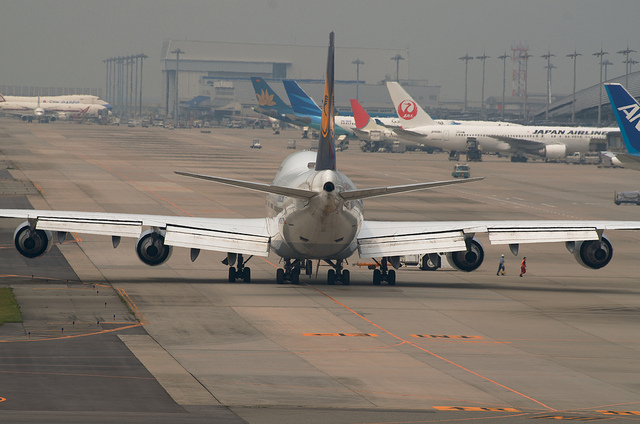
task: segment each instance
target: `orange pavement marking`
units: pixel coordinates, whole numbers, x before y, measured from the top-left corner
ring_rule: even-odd
[[[483,412],[487,411],[492,412],[521,412],[520,410],[513,408],[489,407],[466,407],[444,406],[433,406],[434,409],[442,411],[462,411]]]
[[[423,338],[444,339],[482,339],[484,338],[480,336],[476,336],[454,335],[431,335],[415,334],[411,334],[410,337]]]
[[[542,406],[547,409],[553,411],[557,410],[545,404],[537,400],[518,391],[480,374],[472,370],[432,352],[409,340],[405,340],[377,324],[340,302],[315,287],[308,285],[308,286],[329,299],[370,324],[398,340],[404,341],[408,344],[432,356],[448,363],[460,369],[491,383]]]
[[[636,415],[640,415],[640,411],[601,411],[599,410],[595,412],[601,413],[607,415],[618,415],[625,416]]]
[[[375,334],[365,333],[302,333],[303,336],[315,336],[319,337],[332,336],[345,336],[350,337],[348,336],[355,337],[379,337]]]

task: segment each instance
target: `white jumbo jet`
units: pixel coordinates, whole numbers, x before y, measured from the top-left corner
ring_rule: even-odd
[[[547,159],[562,159],[569,154],[589,152],[592,142],[606,142],[609,132],[618,132],[618,128],[572,127],[556,127],[509,125],[502,123],[475,125],[471,124],[452,127],[438,125],[397,82],[387,82],[387,87],[401,122],[402,128],[394,129],[400,138],[450,151],[465,152],[469,141],[476,141],[484,152],[510,153],[512,162],[523,162],[527,160],[527,155],[538,156]]]
[[[160,265],[168,259],[174,247],[191,248],[191,260],[196,259],[201,249],[226,252],[230,283],[238,279],[250,281],[252,271],[245,265],[252,255],[265,256],[272,252],[284,259],[284,267],[277,270],[276,281],[298,283],[301,270],[311,274],[311,260],[323,261],[332,266],[327,275],[328,284],[350,284],[350,272],[343,268],[343,263],[357,251],[361,257],[376,258],[381,267],[373,270],[373,283],[377,285],[384,281],[391,285],[396,283],[396,272],[388,266],[398,269],[401,255],[428,254],[431,260],[444,252],[451,266],[464,271],[473,271],[482,264],[485,251],[475,235],[487,232],[491,244],[508,244],[515,255],[520,243],[564,242],[579,263],[593,269],[602,268],[611,261],[613,253],[611,242],[603,234],[604,230],[640,230],[640,221],[574,221],[532,220],[510,221],[446,221],[440,222],[372,221],[364,220],[362,199],[456,184],[471,180],[440,181],[378,188],[357,189],[350,179],[337,170],[333,131],[334,73],[334,36],[330,33],[321,133],[317,153],[308,151],[294,153],[285,159],[271,184],[258,183],[182,172],[178,174],[268,193],[267,201],[270,217],[257,219],[221,219],[110,213],[72,212],[45,210],[0,210],[0,217],[26,219],[14,232],[14,244],[20,253],[29,258],[39,257],[50,249],[56,231],[58,241],[64,240],[67,232],[111,235],[114,247],[118,245],[121,237],[136,237],[136,254],[147,265]]]
[[[54,121],[58,118],[59,114],[77,114],[88,116],[95,117],[108,112],[108,104],[94,96],[52,96],[46,97],[2,96],[0,93],[0,111],[14,115],[19,115],[24,122],[34,118],[50,121]]]

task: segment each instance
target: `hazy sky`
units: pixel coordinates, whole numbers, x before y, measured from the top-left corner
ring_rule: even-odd
[[[463,98],[464,63],[457,58],[467,54],[476,56],[487,53],[485,95],[502,96],[502,61],[494,59],[519,42],[529,46],[529,92],[543,92],[546,84],[546,60],[539,57],[549,50],[554,54],[553,89],[555,93],[571,94],[573,79],[573,61],[565,56],[576,50],[584,56],[578,58],[578,90],[599,82],[599,61],[592,54],[602,48],[610,53],[609,78],[624,74],[623,56],[615,53],[627,47],[640,51],[640,0],[320,0],[172,0],[2,0],[0,7],[0,84],[104,88],[106,67],[102,60],[111,57],[143,53],[150,57],[145,62],[145,97],[159,97],[161,75],[159,58],[163,40],[171,38],[206,41],[226,41],[273,44],[327,45],[329,31],[335,31],[337,46],[352,47],[410,48],[410,78],[428,79],[430,84],[442,86],[442,98],[449,100]],[[481,62],[476,60],[469,62],[469,100],[480,100]],[[355,74],[338,78],[355,78]],[[640,61],[640,53],[632,56]]]

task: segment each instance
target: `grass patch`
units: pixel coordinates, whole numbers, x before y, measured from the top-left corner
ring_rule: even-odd
[[[18,304],[16,301],[11,288],[0,288],[0,325],[3,325],[5,323],[22,323],[23,321],[20,309]]]

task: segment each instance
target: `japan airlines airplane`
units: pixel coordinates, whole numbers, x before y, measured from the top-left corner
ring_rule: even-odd
[[[266,256],[271,252],[284,259],[284,267],[277,270],[276,281],[298,283],[302,269],[311,274],[311,260],[323,261],[331,266],[327,274],[327,283],[350,284],[350,273],[342,266],[357,250],[361,257],[376,259],[381,266],[373,271],[373,284],[385,281],[392,286],[396,281],[395,269],[400,265],[400,256],[412,254],[429,254],[434,260],[442,251],[451,265],[459,270],[473,271],[483,263],[484,250],[476,235],[486,233],[493,244],[508,244],[515,255],[520,243],[564,242],[579,263],[593,269],[603,268],[612,260],[613,248],[603,230],[640,230],[640,221],[563,221],[541,220],[501,221],[426,221],[418,222],[396,221],[372,221],[364,219],[362,199],[426,189],[467,182],[474,179],[422,183],[385,187],[357,189],[351,180],[337,169],[333,130],[334,92],[334,36],[331,32],[329,45],[321,131],[317,153],[307,151],[294,153],[285,159],[271,184],[258,183],[182,172],[177,174],[267,193],[269,217],[257,219],[220,219],[132,214],[0,209],[0,218],[19,218],[27,220],[18,226],[14,234],[14,243],[19,253],[29,258],[41,256],[51,248],[56,231],[58,241],[64,240],[67,232],[111,235],[114,247],[118,245],[121,237],[137,237],[136,254],[145,264],[153,266],[162,264],[170,257],[173,247],[191,248],[191,259],[195,261],[201,249],[225,252],[230,282],[240,278],[250,282],[251,272],[246,263],[253,255]]]
[[[605,88],[609,97],[612,108],[620,129],[625,145],[627,149],[627,153],[614,153],[612,160],[612,164],[631,169],[640,170],[640,103],[636,100],[630,94],[621,84],[613,83],[606,83]]]
[[[393,130],[384,125],[378,123],[373,119],[369,115],[356,99],[350,99],[354,119],[356,124],[353,130],[359,140],[366,142],[362,150],[375,152],[382,148],[390,149],[394,143],[398,138]]]
[[[451,151],[466,151],[468,142],[477,142],[484,152],[496,152],[510,154],[512,162],[523,162],[527,160],[527,155],[539,156],[548,159],[561,159],[572,153],[589,151],[592,142],[606,142],[609,132],[617,132],[618,128],[516,126],[500,124],[488,125],[459,125],[452,128],[438,125],[429,116],[397,82],[387,82],[388,89],[403,127],[394,130],[400,138]]]

